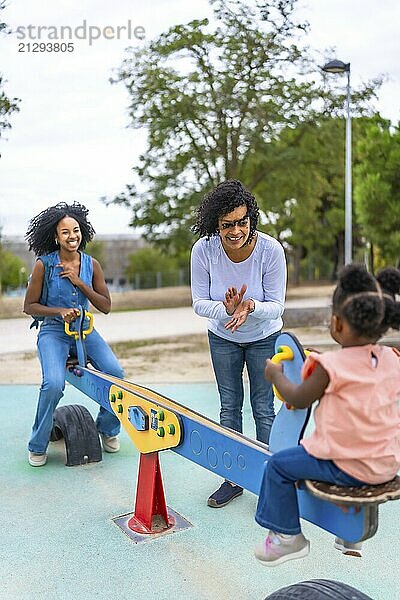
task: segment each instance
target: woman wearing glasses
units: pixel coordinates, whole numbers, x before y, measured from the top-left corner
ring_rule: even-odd
[[[220,397],[220,424],[242,433],[243,379],[243,369],[246,364],[250,386],[250,399],[258,440],[268,444],[271,426],[274,418],[273,395],[271,385],[264,378],[265,361],[274,354],[275,341],[281,329],[286,286],[286,264],[283,248],[277,240],[256,230],[259,212],[254,196],[237,180],[228,180],[221,183],[205,196],[197,212],[197,220],[192,230],[201,237],[193,246],[191,256],[191,282],[193,306],[196,315],[208,318],[208,334],[211,357]],[[218,490],[208,498],[208,505],[217,508],[224,506],[243,493],[243,488],[225,480]]]

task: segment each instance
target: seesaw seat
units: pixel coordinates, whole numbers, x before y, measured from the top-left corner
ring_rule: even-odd
[[[318,498],[342,505],[375,505],[383,503],[390,500],[400,499],[400,477],[398,476],[388,482],[377,485],[367,485],[359,487],[348,487],[312,480],[304,480],[305,486],[309,492]]]

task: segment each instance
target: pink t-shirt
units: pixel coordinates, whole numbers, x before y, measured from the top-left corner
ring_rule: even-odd
[[[391,348],[377,345],[366,345],[346,348],[321,354],[311,353],[304,364],[302,373],[304,378],[310,373],[313,364],[318,363],[325,369],[329,376],[329,383],[314,413],[315,430],[309,438],[303,439],[301,443],[309,454],[317,458],[331,460],[344,472],[366,483],[377,484],[391,480],[397,473],[400,467],[400,358]]]

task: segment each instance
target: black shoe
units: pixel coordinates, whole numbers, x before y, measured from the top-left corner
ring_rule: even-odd
[[[237,497],[243,494],[243,488],[239,486],[234,485],[227,481],[224,481],[220,488],[209,497],[207,502],[208,506],[215,508],[222,507],[226,505],[232,500]]]

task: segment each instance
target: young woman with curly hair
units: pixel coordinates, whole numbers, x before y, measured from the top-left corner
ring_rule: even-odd
[[[197,315],[208,318],[208,334],[211,357],[220,397],[220,424],[242,433],[242,409],[244,396],[243,371],[246,364],[250,387],[250,399],[258,440],[268,445],[270,430],[274,417],[273,394],[271,386],[264,378],[265,361],[274,354],[275,341],[281,329],[286,286],[286,265],[284,251],[280,243],[272,237],[257,231],[259,210],[254,197],[238,180],[227,180],[216,186],[203,200],[197,212],[197,219],[193,231],[202,237],[193,245],[191,257],[191,285],[194,311]],[[234,498],[243,493],[243,488],[225,480],[220,488],[208,498],[208,505],[216,508],[224,506]]]
[[[26,314],[43,317],[38,336],[38,353],[42,371],[42,380],[36,414],[28,447],[28,459],[31,466],[43,466],[47,460],[46,452],[53,425],[53,414],[64,392],[66,360],[70,352],[74,353],[75,345],[73,338],[65,333],[64,326],[77,318],[79,304],[87,311],[90,303],[101,312],[108,314],[111,307],[111,300],[101,267],[98,261],[82,251],[95,233],[87,218],[88,210],[81,204],[59,203],[41,212],[31,220],[26,235],[29,248],[35,252],[37,259],[27,288],[23,309]],[[116,377],[123,377],[123,371],[113,351],[94,329],[86,338],[85,345],[88,359],[95,368]],[[96,422],[97,428],[101,436],[104,450],[108,452],[118,452],[120,423],[116,416],[101,407]],[[47,297],[44,305],[41,295],[46,275]]]

